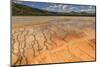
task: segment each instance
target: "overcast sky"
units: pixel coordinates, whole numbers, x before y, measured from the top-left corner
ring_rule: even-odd
[[[79,5],[65,4],[61,4],[49,3],[39,2],[35,2],[21,1],[14,1],[15,3],[22,4],[33,7],[34,9],[34,7],[37,8],[46,10],[56,12],[68,12],[72,11],[81,12],[83,11],[95,13],[95,6],[89,5]]]

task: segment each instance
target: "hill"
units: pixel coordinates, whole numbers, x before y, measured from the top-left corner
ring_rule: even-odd
[[[15,16],[95,16],[95,13],[79,12],[76,12],[72,11],[67,13],[65,12],[66,13],[62,12],[51,12],[46,10],[42,10],[37,8],[30,7],[25,5],[14,3],[12,1],[12,15]]]
[[[44,10],[39,10],[41,9],[34,8],[24,5],[13,3],[12,4],[12,15],[14,16],[18,15],[16,16],[28,16],[33,15],[31,16],[38,15],[36,16],[41,15],[53,15],[54,13],[53,12],[49,12]]]

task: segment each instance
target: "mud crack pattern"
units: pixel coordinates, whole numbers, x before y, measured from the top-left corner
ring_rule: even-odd
[[[13,27],[12,32],[12,65],[19,65],[36,64],[55,63],[65,62],[69,62],[82,61],[95,60],[95,20],[91,19],[87,20],[81,18],[80,20],[78,19],[68,19],[63,18],[59,19],[52,19],[45,22],[47,23],[39,24],[28,24],[24,25],[24,22],[21,27]]]

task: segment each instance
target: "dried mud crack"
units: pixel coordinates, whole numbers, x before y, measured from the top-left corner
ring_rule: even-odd
[[[36,24],[28,23],[13,23],[12,36],[12,65],[19,65],[36,64],[54,63],[67,62],[84,61],[90,61],[95,60],[95,20],[92,19],[94,18],[91,18],[87,20],[84,20],[87,18],[80,18],[80,20],[79,20],[76,18],[71,19],[67,18],[63,17],[65,18],[56,19],[51,17],[47,19],[49,20],[43,21],[45,23]],[[18,22],[16,21],[12,20],[14,21],[12,22]],[[38,21],[41,22],[43,22],[42,21]],[[14,19],[17,17],[13,18]],[[36,21],[31,21],[34,22]]]

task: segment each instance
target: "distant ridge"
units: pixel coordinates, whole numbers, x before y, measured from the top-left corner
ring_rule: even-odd
[[[12,15],[14,16],[18,15],[16,16],[21,16],[19,15],[23,16],[27,16],[34,15],[32,16],[37,15],[53,15],[55,13],[51,12],[50,12],[42,10],[35,8],[34,8],[24,5],[13,3],[12,4]]]
[[[12,16],[95,16],[95,13],[91,13],[81,12],[82,13],[75,12],[73,11],[68,13],[60,12],[51,12],[46,10],[42,10],[37,8],[30,7],[25,5],[19,4],[12,2]]]

